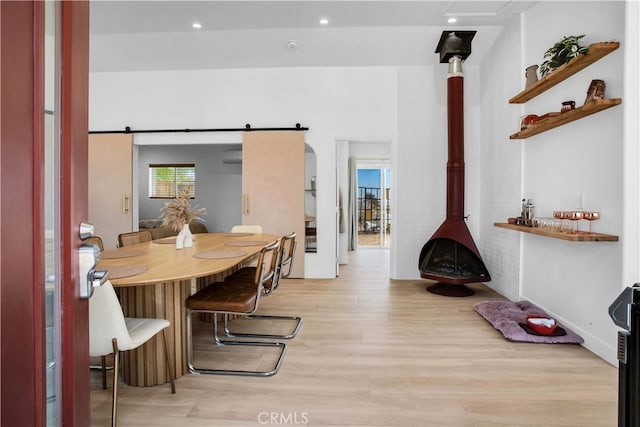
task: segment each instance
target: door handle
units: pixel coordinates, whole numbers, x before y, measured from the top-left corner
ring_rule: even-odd
[[[80,225],[79,232],[80,238],[81,240],[85,240],[93,236],[95,231],[94,225],[90,223],[85,222],[81,222]]]
[[[93,293],[93,289],[102,285],[108,279],[108,271],[99,271],[95,269],[100,257],[100,250],[98,246],[93,244],[84,243],[77,249],[78,257],[79,294],[81,299],[89,299]],[[80,225],[80,236],[81,240],[85,240],[94,235],[94,225],[83,222]]]
[[[89,244],[82,244],[78,250],[79,285],[80,297],[82,299],[87,299],[91,297],[93,293],[93,289],[102,285],[108,277],[108,271],[98,271],[95,268],[99,260],[99,255],[100,251],[97,245]]]
[[[250,211],[249,200],[249,195],[247,194],[245,194],[243,198],[243,213],[246,215],[248,215]]]

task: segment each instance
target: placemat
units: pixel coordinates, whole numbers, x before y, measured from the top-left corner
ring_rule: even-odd
[[[100,253],[100,259],[114,259],[132,257],[143,255],[145,252],[141,250],[135,250],[129,249],[131,250],[123,249],[125,250],[109,251]]]
[[[223,233],[223,236],[228,237],[237,237],[250,236],[254,235],[253,233],[243,232],[239,232],[237,233]]]
[[[224,245],[229,246],[235,246],[240,247],[251,246],[255,246],[264,245],[268,243],[269,242],[263,241],[239,241],[235,242],[229,242]]]
[[[236,250],[212,250],[210,251],[206,251],[197,253],[193,255],[195,258],[210,259],[221,259],[238,257],[247,255],[244,251]]]
[[[140,265],[128,265],[124,266],[113,266],[108,269],[109,273],[108,279],[116,279],[128,277],[140,274],[145,272],[149,269],[147,267]]]

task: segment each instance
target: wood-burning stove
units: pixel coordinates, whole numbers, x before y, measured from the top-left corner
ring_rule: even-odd
[[[419,257],[419,268],[421,277],[439,282],[426,288],[431,292],[449,296],[464,296],[473,295],[473,291],[463,284],[490,281],[491,277],[483,261],[466,224],[464,215],[465,177],[464,148],[464,111],[462,61],[471,54],[471,43],[476,31],[444,31],[441,37],[435,53],[440,53],[440,63],[450,63],[447,80],[448,160],[447,164],[446,219],[424,246]]]

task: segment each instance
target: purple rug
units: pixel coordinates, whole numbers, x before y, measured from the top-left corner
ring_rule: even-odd
[[[528,315],[547,315],[544,310],[527,301],[514,302],[508,301],[487,301],[476,304],[474,307],[475,311],[491,324],[494,328],[498,330],[503,334],[505,338],[511,341],[541,343],[570,343],[579,344],[583,343],[584,339],[565,326],[558,323],[558,327],[564,330],[567,334],[558,336],[552,335],[547,336],[530,334],[525,331],[519,324],[526,324],[526,319]]]

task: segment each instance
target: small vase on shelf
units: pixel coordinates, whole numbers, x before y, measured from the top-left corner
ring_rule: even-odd
[[[185,247],[193,247],[193,239],[192,234],[189,228],[189,224],[184,224],[181,230],[176,237],[176,249],[182,249]]]
[[[538,65],[532,65],[528,67],[527,67],[525,71],[526,83],[526,88],[527,88],[532,85],[538,81],[538,77],[537,73]]]

